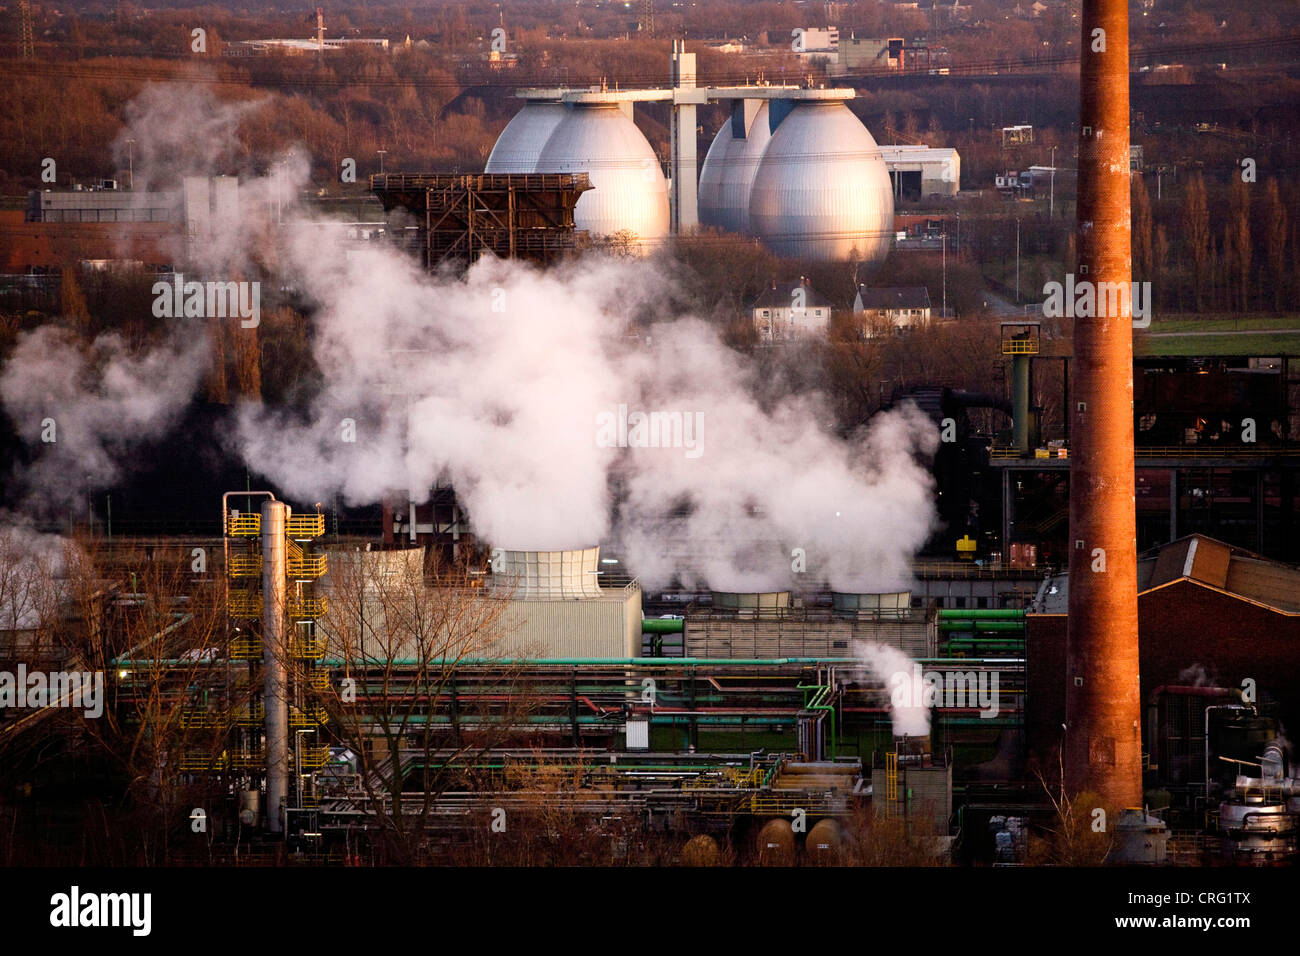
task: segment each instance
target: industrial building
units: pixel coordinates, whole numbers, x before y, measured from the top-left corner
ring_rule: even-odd
[[[1271,741],[1300,718],[1293,689],[1300,685],[1300,570],[1195,533],[1148,552],[1137,563],[1144,787],[1168,793],[1167,822],[1179,829],[1198,824],[1208,810],[1216,813],[1227,856],[1280,860],[1295,854],[1300,790],[1280,772],[1280,748],[1276,781],[1261,780],[1259,758]],[[1072,574],[1058,574],[1045,579],[1025,619],[1028,681],[1027,744],[1032,758],[1052,766],[1065,721],[1066,639]],[[1242,818],[1252,808],[1258,816]]]
[[[960,155],[955,148],[937,148],[921,145],[881,145],[880,150],[892,181],[896,199],[905,196],[928,197],[956,197],[960,188]]]

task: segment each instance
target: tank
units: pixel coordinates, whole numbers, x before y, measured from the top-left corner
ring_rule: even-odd
[[[514,589],[514,597],[522,599],[580,599],[600,596],[599,577],[599,547],[582,549],[554,551],[529,551],[507,550],[502,553],[498,572],[495,560],[493,574],[502,576],[498,586]]]
[[[617,105],[600,103],[569,106],[539,154],[535,171],[541,173],[589,173],[593,189],[582,194],[575,208],[575,227],[603,237],[626,230],[642,243],[663,239],[669,233],[669,202],[667,181],[651,146],[642,133]]]
[[[911,591],[896,592],[874,593],[834,592],[832,596],[833,610],[838,613],[874,618],[905,618],[910,615]]]
[[[783,818],[774,818],[767,821],[757,835],[755,847],[760,865],[773,866],[787,866],[793,863],[795,852],[795,839],[791,822]]]
[[[711,867],[720,865],[721,859],[721,852],[716,841],[712,836],[705,834],[700,834],[691,838],[682,848],[681,857],[683,865],[697,867]]]
[[[736,126],[743,126],[738,118],[724,122],[708,151],[700,175],[698,194],[700,224],[743,234],[749,232],[749,206],[752,187],[764,152],[771,138],[768,102],[762,101],[754,115],[747,136],[736,137]],[[743,118],[744,111],[743,103],[737,103],[737,116]]]
[[[561,102],[529,102],[513,117],[499,136],[485,165],[485,173],[535,173],[539,156],[550,137],[565,115],[566,109]]]
[[[1289,812],[1285,802],[1265,796],[1263,788],[1253,788],[1219,805],[1219,826],[1224,854],[1235,861],[1255,864],[1280,862],[1292,859],[1297,851],[1297,825],[1295,816]]]
[[[893,198],[890,178],[876,141],[854,114],[841,102],[807,101],[797,103],[779,125],[766,148],[751,189],[748,228],[778,255],[824,261],[879,261],[889,253],[893,228]]]
[[[837,860],[843,848],[843,834],[840,826],[835,820],[828,818],[819,821],[809,830],[805,839],[805,850],[810,860],[819,863],[829,863]]]
[[[1168,827],[1163,821],[1139,808],[1129,808],[1124,810],[1115,826],[1115,845],[1111,858],[1117,863],[1155,865],[1164,864],[1167,859],[1167,847],[1170,834]]]

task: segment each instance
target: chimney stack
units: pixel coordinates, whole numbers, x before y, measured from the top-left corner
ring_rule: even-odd
[[[1094,791],[1115,810],[1142,805],[1141,737],[1137,602],[1131,295],[1120,297],[1118,314],[1075,320],[1071,420],[1069,607],[1067,646],[1066,726],[1063,740],[1065,785],[1070,792]],[[1129,140],[1129,65],[1127,0],[1082,0],[1081,96],[1078,173],[1076,282],[1117,283],[1131,291]]]

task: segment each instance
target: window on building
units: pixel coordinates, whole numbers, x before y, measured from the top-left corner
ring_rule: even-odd
[[[967,600],[965,596],[961,597],[955,597],[955,607],[959,609],[965,609],[967,605]]]
[[[977,598],[977,609],[988,609],[988,598],[982,596]]]

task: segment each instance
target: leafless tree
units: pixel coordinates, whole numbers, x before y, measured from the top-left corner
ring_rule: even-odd
[[[339,679],[314,689],[310,702],[327,713],[329,733],[356,756],[356,796],[366,812],[366,823],[378,830],[385,860],[406,865],[430,858],[426,833],[441,796],[487,753],[518,736],[532,701],[519,691],[522,659],[504,659],[504,599],[485,588],[467,564],[423,566],[421,551],[335,553],[330,575],[329,610],[318,624]],[[306,665],[297,659],[291,664],[302,677]],[[462,687],[471,669],[472,689]],[[312,680],[298,681],[310,689]]]

